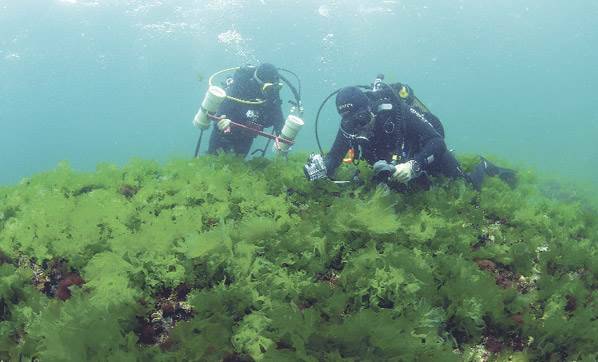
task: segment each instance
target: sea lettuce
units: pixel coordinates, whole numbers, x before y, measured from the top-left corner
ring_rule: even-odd
[[[0,189],[0,359],[81,360],[261,360],[265,361],[376,360],[416,361],[437,360],[592,360],[597,343],[598,208],[571,193],[557,200],[531,171],[519,170],[519,184],[513,188],[497,178],[488,178],[479,193],[463,181],[434,178],[430,189],[403,193],[392,192],[371,182],[371,169],[365,164],[341,166],[339,177],[350,180],[358,169],[360,182],[338,185],[323,180],[308,183],[301,172],[306,155],[245,161],[231,154],[165,163],[137,159],[122,167],[101,163],[94,172],[76,172],[63,162],[54,170],[25,179],[18,184]],[[464,168],[474,167],[476,157],[463,157]]]

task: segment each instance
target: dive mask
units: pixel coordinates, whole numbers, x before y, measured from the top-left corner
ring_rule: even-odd
[[[366,142],[369,141],[369,137],[371,136],[373,124],[373,116],[369,108],[365,108],[359,111],[354,114],[343,117],[341,121],[341,131],[344,136],[349,139],[356,140],[362,140]]]
[[[261,85],[261,89],[262,93],[265,97],[266,98],[270,99],[278,96],[280,91],[284,84],[280,82],[274,83],[273,83],[266,82]]]
[[[259,86],[261,91],[265,98],[273,98],[277,96],[284,85],[285,84],[279,81],[273,82],[266,82],[261,80],[257,75],[257,69],[254,73],[253,78]]]

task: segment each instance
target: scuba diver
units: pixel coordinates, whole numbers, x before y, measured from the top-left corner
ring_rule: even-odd
[[[196,149],[197,157],[203,131],[209,128],[211,121],[216,121],[216,126],[210,137],[207,154],[215,154],[220,151],[227,152],[233,152],[239,156],[246,157],[257,135],[263,136],[275,141],[275,151],[287,152],[303,122],[300,118],[303,111],[299,91],[285,78],[279,74],[279,69],[268,63],[263,63],[258,66],[246,66],[224,70],[213,75],[210,79],[210,87],[198,112],[193,120],[193,124],[202,130]],[[296,102],[289,102],[294,105],[290,112],[295,114],[289,116],[285,123],[281,105],[280,91],[283,86],[282,80],[289,85],[296,98]],[[212,86],[212,80],[215,75],[233,70],[234,74],[223,82],[222,87]],[[264,129],[271,126],[273,130],[271,134],[265,133]],[[253,152],[261,151],[264,156],[267,147]]]
[[[386,184],[400,191],[415,185],[430,188],[429,180],[425,175],[442,175],[451,178],[464,178],[471,183],[476,190],[480,190],[485,175],[498,176],[512,186],[516,183],[515,171],[498,167],[483,159],[470,174],[465,174],[452,153],[448,150],[444,141],[444,130],[439,120],[428,111],[421,109],[417,105],[411,106],[397,93],[401,86],[393,86],[383,83],[379,75],[375,87],[355,86],[343,88],[331,94],[327,99],[336,94],[336,108],[342,119],[339,130],[331,150],[324,158],[319,154],[312,154],[303,169],[308,179],[332,178],[346,154],[350,155],[348,162],[363,159],[373,166],[375,181]],[[369,88],[364,93],[361,88]]]

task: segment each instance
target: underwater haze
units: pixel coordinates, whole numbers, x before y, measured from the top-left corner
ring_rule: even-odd
[[[295,150],[315,151],[314,118],[323,98],[341,86],[371,83],[378,73],[384,73],[387,80],[407,83],[445,125],[448,146],[458,153],[492,155],[513,164],[533,167],[545,174],[570,182],[598,183],[598,90],[598,2],[590,0],[459,0],[349,0],[345,1],[277,0],[0,0],[0,184],[12,184],[34,173],[51,169],[63,159],[79,170],[93,170],[101,162],[123,164],[135,156],[163,161],[175,157],[192,157],[199,131],[190,124],[207,87],[208,77],[220,69],[263,61],[295,71],[301,78],[306,125],[299,136]],[[330,147],[338,126],[338,117],[330,101],[320,121],[320,134],[325,151]],[[253,147],[262,146],[266,141],[257,139]],[[208,146],[205,136],[202,151]]]

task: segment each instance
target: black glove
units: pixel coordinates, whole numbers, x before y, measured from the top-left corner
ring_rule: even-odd
[[[374,175],[374,179],[378,182],[385,182],[392,176],[396,169],[394,165],[384,160],[380,160],[375,163],[373,167]]]

